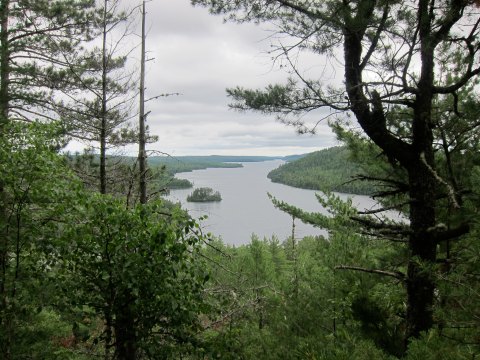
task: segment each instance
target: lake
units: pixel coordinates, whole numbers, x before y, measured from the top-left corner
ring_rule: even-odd
[[[204,231],[221,237],[225,243],[233,245],[242,245],[250,242],[251,235],[255,234],[261,238],[276,235],[281,242],[292,234],[292,218],[274,207],[267,195],[268,192],[278,199],[305,210],[326,213],[317,201],[313,190],[300,189],[272,182],[266,177],[269,172],[284,163],[281,159],[272,161],[244,163],[242,168],[212,168],[185,173],[178,173],[176,177],[189,180],[194,184],[194,188],[201,187],[209,187],[221,193],[222,201],[209,203],[194,203],[185,201],[187,196],[193,189],[172,190],[167,198],[172,201],[181,203],[183,208],[187,209],[192,217],[197,218],[206,214],[209,218],[201,223]],[[301,238],[308,235],[326,235],[325,231],[303,223],[296,219],[295,226],[295,238]],[[362,209],[375,207],[375,201],[365,196],[353,196],[354,204]],[[345,198],[352,195],[340,195]]]

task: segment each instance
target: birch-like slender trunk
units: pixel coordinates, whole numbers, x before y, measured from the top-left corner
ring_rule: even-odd
[[[147,167],[145,146],[146,142],[145,123],[145,109],[144,105],[145,101],[145,36],[146,38],[145,29],[145,1],[143,1],[142,10],[142,33],[141,56],[140,92],[139,117],[139,151],[138,155],[139,167],[139,173],[140,203],[144,205],[147,201],[146,176]]]

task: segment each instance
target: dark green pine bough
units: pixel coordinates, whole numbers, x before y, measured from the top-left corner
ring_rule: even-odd
[[[399,272],[392,273],[406,288],[404,323],[404,344],[437,326],[433,314],[441,294],[436,294],[439,261],[447,268],[453,260],[451,250],[455,243],[470,232],[473,224],[469,204],[468,175],[460,172],[463,166],[472,166],[478,147],[472,138],[477,138],[478,112],[468,106],[475,98],[474,85],[480,72],[478,65],[479,35],[479,10],[472,1],[459,0],[445,1],[422,0],[416,1],[365,0],[353,1],[245,0],[241,1],[192,0],[192,4],[208,7],[212,13],[224,15],[228,20],[239,22],[273,22],[280,34],[287,34],[295,38],[294,45],[278,45],[278,52],[292,68],[293,77],[285,84],[268,85],[264,90],[229,89],[228,94],[233,100],[232,107],[241,110],[252,110],[267,114],[277,114],[280,121],[296,126],[300,132],[309,131],[309,125],[302,120],[302,115],[324,109],[353,114],[362,131],[357,133],[348,128],[348,122],[338,119],[333,123],[338,136],[358,150],[372,150],[384,164],[381,172],[367,173],[364,177],[384,184],[389,209],[406,209],[409,225],[391,225],[367,216],[355,216],[356,221],[372,238],[389,239],[405,242],[407,257]],[[344,69],[343,85],[336,87],[316,79],[306,79],[290,56],[298,49],[305,49],[320,55],[337,56]]]

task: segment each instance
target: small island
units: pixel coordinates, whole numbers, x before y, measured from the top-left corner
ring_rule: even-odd
[[[190,195],[188,195],[186,200],[189,202],[217,202],[222,200],[220,193],[218,191],[214,191],[212,188],[206,187],[196,188]]]

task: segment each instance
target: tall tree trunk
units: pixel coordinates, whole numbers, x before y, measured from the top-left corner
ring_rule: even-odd
[[[108,0],[104,1],[102,32],[102,90],[101,94],[100,133],[100,194],[107,194],[107,182],[106,159],[106,138],[107,116],[107,74],[108,70],[107,49],[107,12]],[[112,315],[111,310],[114,297],[110,296],[109,301],[105,306],[105,310],[104,314],[105,320],[105,351],[104,360],[110,360],[110,348],[112,341]],[[109,264],[110,264],[108,240],[105,245],[105,253]],[[109,275],[109,292],[112,292],[111,277]]]
[[[429,271],[428,266],[434,264],[436,257],[436,246],[432,231],[428,231],[435,226],[435,180],[423,161],[418,163],[418,168],[409,170],[410,197],[412,201],[410,208],[410,225],[411,233],[408,244],[409,250],[409,258],[407,274],[407,322],[406,339],[419,336],[422,331],[427,331],[433,326],[432,309],[434,298],[434,290],[435,286],[432,274]]]
[[[407,279],[407,329],[406,338],[418,337],[422,331],[428,331],[433,325],[432,310],[435,286],[432,274],[427,269],[429,265],[434,265],[436,258],[436,245],[433,231],[436,221],[435,209],[436,201],[436,182],[434,174],[434,162],[432,122],[431,116],[432,110],[434,75],[434,45],[431,36],[431,23],[428,0],[419,1],[418,15],[419,31],[421,46],[421,73],[418,85],[418,91],[414,105],[414,113],[412,127],[413,138],[412,143],[413,158],[415,160],[408,169],[411,202],[410,209],[410,222],[411,234],[409,240],[410,259],[408,264]]]
[[[146,176],[146,172],[147,168],[146,163],[146,155],[145,146],[146,142],[145,125],[145,112],[144,108],[145,98],[145,36],[146,38],[145,29],[145,1],[143,1],[142,10],[142,32],[141,55],[141,63],[140,86],[139,122],[139,151],[138,156],[140,179],[139,177],[140,197],[140,203],[144,205],[147,201]]]
[[[112,316],[110,310],[110,304],[105,305],[108,308],[104,311],[105,321],[105,335],[104,356],[104,360],[110,360],[110,350],[112,342],[112,322],[113,324]]]
[[[101,107],[101,112],[100,116],[101,120],[100,141],[100,191],[103,195],[107,193],[106,164],[106,144],[107,110],[107,67],[108,63],[107,58],[107,10],[108,0],[104,0],[103,20],[102,57],[102,84]]]
[[[8,322],[8,309],[6,281],[8,262],[8,233],[7,229],[8,223],[6,204],[5,184],[0,178],[0,275],[0,350],[3,359],[10,360],[10,325]],[[9,62],[10,53],[9,48],[8,28],[9,4],[9,0],[1,0],[0,5],[0,76],[0,139],[4,140],[5,134],[5,127],[9,122],[9,79],[10,75]]]
[[[431,125],[432,94],[434,61],[433,55],[434,49],[429,38],[428,0],[422,0],[419,9],[419,21],[424,30],[420,30],[422,70],[415,101],[412,122],[413,139],[411,145],[396,137],[388,130],[386,117],[380,95],[373,91],[369,100],[363,91],[362,68],[362,41],[366,28],[360,28],[353,22],[351,28],[347,26],[344,31],[345,41],[344,46],[346,86],[352,109],[359,123],[368,136],[381,148],[390,160],[399,162],[409,173],[410,205],[410,224],[411,234],[408,241],[409,257],[406,284],[407,292],[406,340],[419,336],[422,331],[428,331],[433,325],[432,311],[435,284],[426,267],[434,263],[436,258],[436,245],[432,229],[435,225],[436,186],[434,172],[433,136]],[[345,19],[347,25],[351,20]]]
[[[116,316],[114,328],[115,330],[115,339],[116,359],[121,360],[137,360],[137,341],[135,329],[135,322],[132,316],[133,312],[129,305],[132,300],[128,291],[122,297],[123,308],[116,308]]]
[[[128,289],[124,289],[119,297],[115,311],[115,325],[114,323],[116,356],[120,360],[137,360],[137,339],[134,312],[131,308],[131,305],[134,301],[133,296]],[[139,92],[140,96],[139,113],[139,150],[138,154],[139,172],[140,204],[147,204],[146,175],[147,168],[145,147],[146,143],[145,114],[144,108],[145,98],[145,20],[146,13],[145,10],[145,1],[143,1],[142,8],[142,29],[140,87]]]
[[[0,136],[4,136],[3,126],[8,123],[9,107],[9,75],[10,71],[9,66],[9,59],[10,55],[9,46],[8,30],[9,22],[8,24],[9,10],[9,0],[0,0],[0,20],[1,24],[0,35],[1,48],[0,59],[0,127]]]

